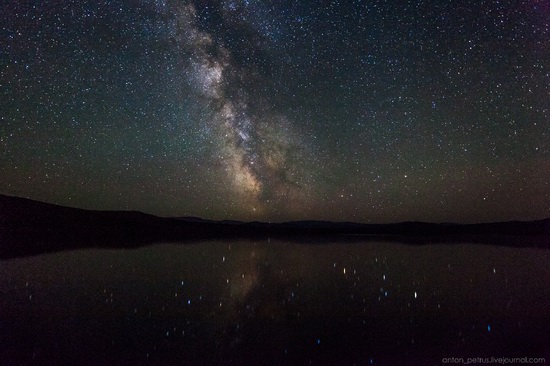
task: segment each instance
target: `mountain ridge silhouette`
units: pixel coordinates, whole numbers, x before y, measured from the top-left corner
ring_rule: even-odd
[[[137,211],[100,211],[69,207],[0,194],[0,257],[6,257],[82,247],[118,247],[129,248],[160,242],[197,242],[209,240],[247,239],[258,240],[273,238],[290,241],[320,243],[331,241],[354,242],[361,241],[396,241],[414,244],[421,244],[441,242],[471,242],[524,247],[529,246],[550,248],[550,218],[540,220],[499,222],[474,224],[432,223],[411,221],[389,224],[370,224],[308,220],[275,223],[257,222],[244,222],[232,220],[217,221],[193,217],[160,217]]]

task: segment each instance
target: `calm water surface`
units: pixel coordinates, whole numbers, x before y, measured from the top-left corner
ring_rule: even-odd
[[[156,245],[133,250],[78,250],[0,261],[0,359],[3,364],[157,364],[248,364],[276,364],[441,365],[446,357],[544,357],[550,363],[550,251],[543,249],[498,247],[464,243],[417,246],[371,242],[348,244],[296,244],[272,240],[263,242],[238,241]]]

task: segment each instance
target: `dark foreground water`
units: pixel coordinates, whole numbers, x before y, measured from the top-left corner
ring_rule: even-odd
[[[292,244],[273,240],[269,242],[215,242],[179,245],[157,245],[134,250],[80,250],[0,261],[0,364],[136,365],[141,364],[169,365],[232,364],[236,365],[279,364],[437,365],[450,364],[449,358],[504,357],[544,357],[550,363],[550,250],[500,247],[468,244],[448,244],[417,246],[387,243]]]

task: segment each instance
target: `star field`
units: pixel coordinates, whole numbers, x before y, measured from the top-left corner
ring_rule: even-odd
[[[132,209],[167,216],[198,216],[207,218],[274,221],[308,219],[371,222],[391,222],[409,220],[467,222],[539,219],[550,215],[550,5],[541,0],[499,1],[236,1],[9,1],[1,6],[0,105],[0,192],[66,205],[95,209]]]

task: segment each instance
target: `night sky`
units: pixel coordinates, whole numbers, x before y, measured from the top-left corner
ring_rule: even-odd
[[[550,218],[550,2],[545,0],[395,1],[279,1],[61,0],[24,1],[6,0],[0,6],[0,192],[70,206],[94,209],[137,210],[163,216],[197,216],[205,218],[274,221],[309,219],[368,222],[391,222],[414,220],[441,222],[475,222]]]

